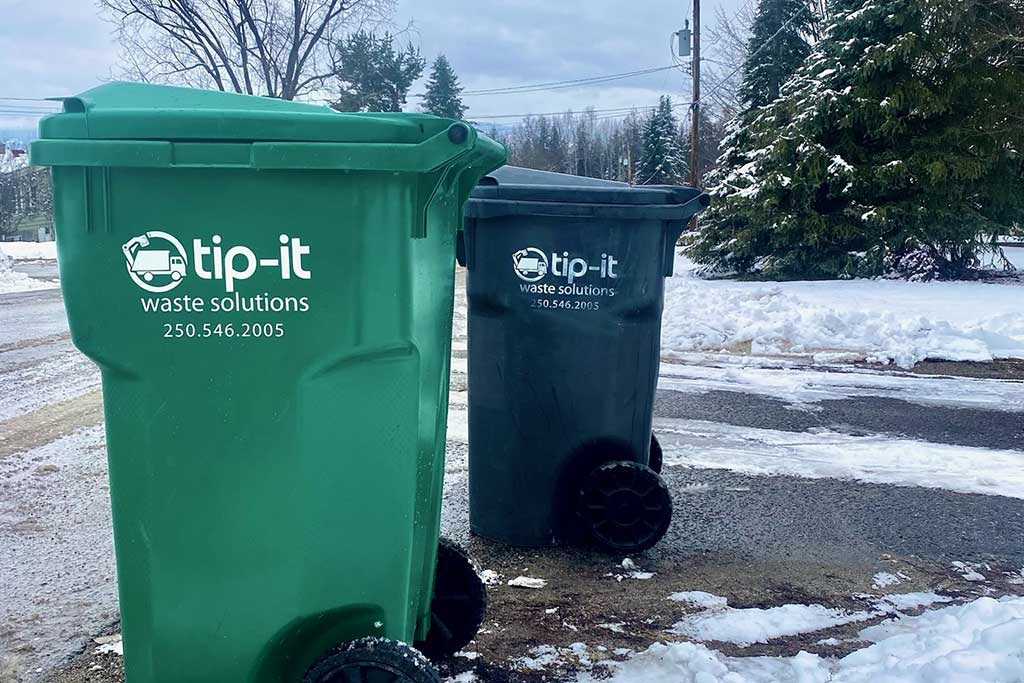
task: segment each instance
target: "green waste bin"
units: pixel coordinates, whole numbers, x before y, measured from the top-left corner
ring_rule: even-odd
[[[445,439],[456,236],[464,201],[480,177],[505,161],[504,148],[462,123],[419,114],[340,114],[319,106],[216,92],[113,82],[63,101],[63,112],[44,118],[30,155],[34,164],[52,167],[58,252],[65,304],[74,343],[102,370],[109,466],[126,672],[128,683],[211,683],[354,680],[382,671],[402,674],[393,680],[433,680],[437,675],[401,643],[418,643],[438,653],[460,645],[458,628],[431,629]],[[441,556],[458,576],[474,576],[460,552],[442,544]],[[455,586],[454,590],[476,594],[477,586]]]

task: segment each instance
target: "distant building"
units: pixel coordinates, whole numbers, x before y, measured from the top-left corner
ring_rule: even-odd
[[[54,229],[50,174],[48,169],[28,166],[24,149],[13,149],[4,144],[0,150],[0,240],[11,241],[50,241],[54,239]]]

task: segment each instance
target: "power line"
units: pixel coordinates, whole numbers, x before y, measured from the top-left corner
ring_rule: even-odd
[[[551,90],[555,90],[593,85],[677,69],[677,64],[601,76],[544,83],[475,90],[462,92],[462,96],[473,96],[507,94],[513,94]]]
[[[579,111],[534,112],[511,114],[469,115],[468,119],[472,121],[481,120],[521,119],[544,116],[567,116],[576,117],[597,114],[596,120],[603,120],[628,116],[632,112],[642,112],[656,109],[661,105],[657,104],[615,108],[597,109],[586,109]],[[692,106],[693,102],[685,101],[675,103],[670,106],[674,109]]]
[[[549,112],[534,112],[510,114],[502,114],[472,115],[468,117],[472,120],[483,119],[491,120],[496,119],[520,119],[543,116],[559,116],[570,115],[574,116],[587,115],[590,113],[600,114],[613,112],[626,113],[635,110],[652,108],[648,106],[642,107],[631,107],[600,109],[589,109],[578,112],[565,111]]]

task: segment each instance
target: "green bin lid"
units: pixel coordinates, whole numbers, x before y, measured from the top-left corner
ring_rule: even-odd
[[[94,88],[74,97],[61,98],[65,111],[45,118],[40,122],[40,138],[49,139],[208,141],[269,141],[417,143],[450,127],[450,120],[422,114],[340,113],[325,106],[216,91],[126,82],[112,82]]]
[[[40,124],[40,139],[30,145],[31,162],[43,166],[169,167],[208,167],[266,169],[321,169],[429,173],[457,161],[460,167],[490,170],[506,159],[505,149],[466,124],[426,114],[406,113],[341,113],[324,106],[215,91],[113,81],[73,97],[63,98],[64,111],[44,118]]]

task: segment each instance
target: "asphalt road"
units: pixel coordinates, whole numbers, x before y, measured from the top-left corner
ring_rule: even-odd
[[[870,589],[872,573],[897,565],[912,578],[914,587],[971,590],[950,571],[952,560],[990,563],[993,582],[1003,569],[1024,564],[1024,499],[954,493],[938,489],[783,476],[749,476],[726,471],[667,467],[664,476],[674,498],[675,514],[666,540],[635,560],[658,574],[651,582],[631,582],[629,591],[611,599],[605,590],[616,560],[581,549],[516,550],[471,537],[467,529],[465,443],[449,442],[443,522],[445,533],[465,543],[484,565],[509,577],[527,568],[551,580],[553,593],[538,592],[527,599],[500,586],[495,590],[490,619],[505,625],[480,639],[479,649],[495,668],[533,643],[577,639],[638,647],[665,634],[660,622],[652,621],[644,633],[621,643],[606,631],[577,632],[538,632],[529,616],[541,603],[574,606],[593,623],[634,614],[639,634],[644,615],[655,613],[667,590],[707,590],[730,596],[739,606],[801,601],[843,604],[853,592]],[[89,637],[115,625],[117,609],[97,371],[71,346],[58,289],[0,296],[0,549],[0,657],[13,652],[24,680],[49,680],[49,671],[86,646]],[[973,408],[926,407],[897,399],[866,397],[819,401],[811,411],[771,397],[724,391],[697,393],[659,391],[656,404],[657,417],[719,422],[743,427],[799,432],[823,428],[839,432],[883,434],[943,444],[1024,450],[1021,414]],[[88,672],[96,660],[89,649],[62,680],[119,681],[116,665],[107,666],[108,676]],[[465,408],[465,377],[453,376],[453,412]],[[52,277],[52,265],[36,264],[37,276]]]
[[[923,405],[885,397],[855,398],[818,401],[814,410],[795,409],[792,403],[771,397],[734,392],[715,391],[699,394],[659,391],[656,406],[656,416],[719,422],[746,427],[800,432],[812,429],[829,429],[845,432],[882,433],[936,443],[1002,449],[1024,450],[1024,419],[1020,414],[991,410]]]

